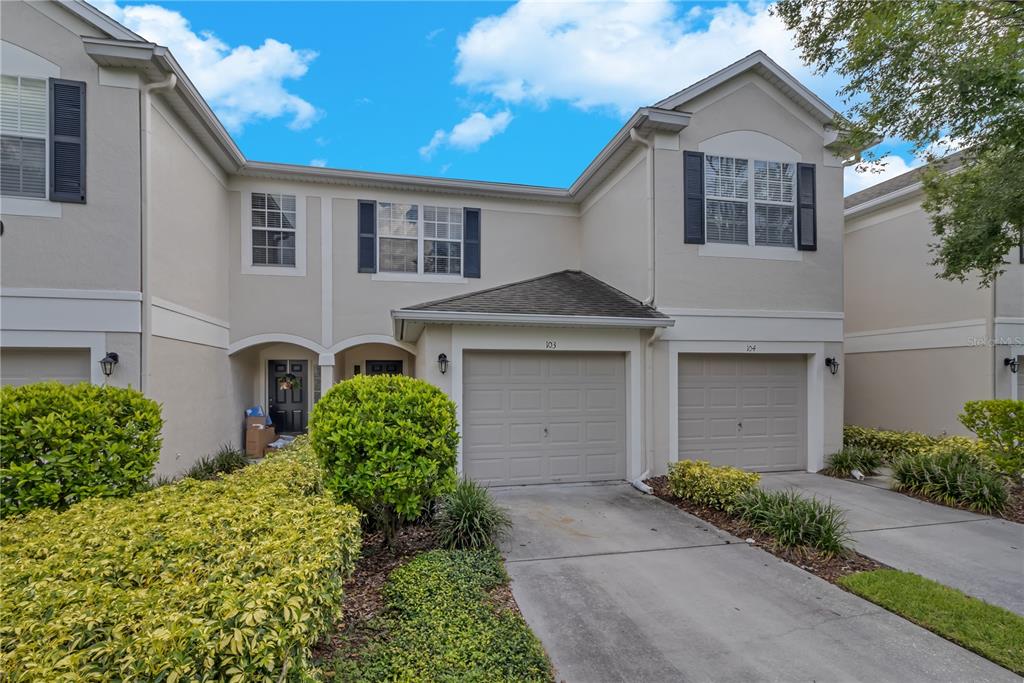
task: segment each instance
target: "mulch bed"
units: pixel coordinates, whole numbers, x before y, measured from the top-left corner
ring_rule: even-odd
[[[1024,484],[1018,483],[1011,483],[1009,486],[1010,495],[1008,503],[1006,507],[999,516],[1007,520],[1019,523],[1024,524]]]
[[[344,613],[342,619],[329,634],[314,648],[313,655],[316,660],[325,661],[340,657],[356,657],[367,641],[380,635],[372,620],[385,609],[381,590],[391,572],[421,554],[439,548],[435,532],[428,523],[404,526],[398,533],[394,550],[389,550],[384,544],[383,535],[379,532],[364,534],[362,555],[356,564],[353,574],[344,586]],[[490,594],[491,601],[499,611],[511,610],[519,614],[519,609],[508,584],[493,589]]]
[[[669,490],[667,476],[658,476],[645,481],[652,488],[655,496],[743,540],[752,539],[755,545],[780,558],[834,584],[838,578],[858,572],[886,568],[887,566],[851,550],[846,555],[827,556],[812,549],[797,549],[780,546],[769,536],[755,531],[746,523],[737,517],[722,511],[710,508],[673,496]]]

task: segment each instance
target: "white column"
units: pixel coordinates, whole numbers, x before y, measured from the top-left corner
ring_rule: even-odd
[[[334,385],[334,372],[335,358],[333,354],[325,353],[319,355],[320,379],[320,393],[321,397],[326,394],[329,389]]]

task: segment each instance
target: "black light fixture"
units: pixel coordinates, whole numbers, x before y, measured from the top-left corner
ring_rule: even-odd
[[[836,375],[838,371],[840,364],[838,360],[834,357],[827,357],[825,360],[825,364],[827,368],[828,368],[832,375]]]
[[[1016,374],[1019,369],[1019,361],[1014,357],[1008,357],[1004,359],[1004,366],[1008,366],[1012,374]]]
[[[108,377],[112,374],[114,367],[119,361],[119,355],[115,352],[108,352],[103,359],[99,361],[104,376]]]
[[[439,354],[437,361],[439,369],[441,374],[445,374],[448,368],[449,361],[447,355],[443,353]]]

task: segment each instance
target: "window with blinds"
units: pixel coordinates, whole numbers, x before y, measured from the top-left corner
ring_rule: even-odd
[[[422,274],[462,275],[463,262],[463,208],[379,202],[377,206],[378,272]]]
[[[791,162],[752,160],[710,155],[705,155],[705,225],[707,242],[782,247],[795,247],[796,164]]]
[[[252,246],[252,265],[257,266],[277,266],[294,267],[296,263],[296,197],[292,195],[252,192],[251,197]]]
[[[46,168],[48,120],[47,103],[47,81],[43,79],[27,78],[4,74],[0,79],[0,195],[45,199],[47,195]]]

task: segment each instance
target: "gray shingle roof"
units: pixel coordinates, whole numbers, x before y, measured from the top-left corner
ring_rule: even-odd
[[[406,310],[446,312],[610,317],[659,320],[668,319],[664,314],[602,281],[581,271],[566,270],[550,274],[483,290],[407,307]]]
[[[922,175],[927,166],[923,166],[906,172],[900,175],[845,197],[844,202],[844,208],[848,209],[895,192],[919,182]],[[936,162],[945,170],[953,170],[961,165],[961,154],[957,152]]]

